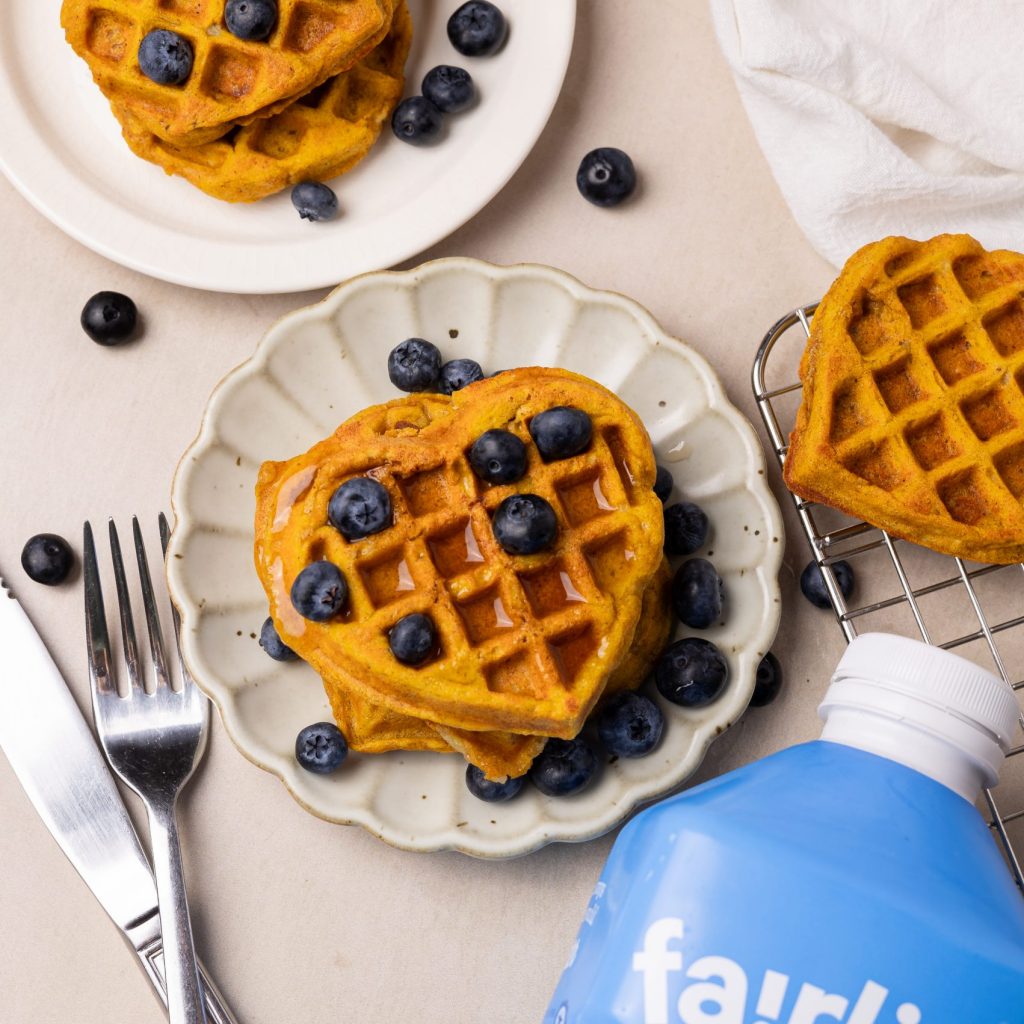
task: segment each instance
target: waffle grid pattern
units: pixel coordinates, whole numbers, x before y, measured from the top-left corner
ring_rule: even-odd
[[[89,65],[98,84],[115,106],[122,106],[148,130],[178,144],[190,144],[216,137],[240,120],[266,115],[274,105],[302,94],[353,63],[375,45],[387,28],[390,5],[383,0],[280,0],[278,24],[267,41],[245,41],[233,36],[223,25],[223,0],[103,0],[102,4],[81,0],[65,0],[61,17],[72,47]],[[188,40],[194,52],[193,70],[182,86],[161,86],[149,80],[139,69],[137,55],[142,38],[155,28],[172,30]]]
[[[399,618],[418,611],[430,615],[439,633],[441,665],[478,656],[488,690],[531,703],[539,696],[550,697],[550,680],[560,679],[567,695],[572,692],[578,670],[600,645],[616,613],[615,567],[630,558],[635,544],[635,492],[627,474],[615,429],[596,433],[588,451],[573,458],[545,464],[524,435],[531,456],[526,476],[513,485],[489,486],[474,476],[463,454],[409,477],[398,478],[386,469],[368,471],[388,489],[394,508],[394,526],[350,544],[329,524],[313,532],[306,553],[307,559],[326,558],[340,566],[350,585],[350,613],[345,622],[356,643],[380,641]],[[536,493],[550,502],[559,521],[560,540],[553,551],[523,558],[507,554],[494,539],[489,517],[504,498],[515,493]],[[571,531],[573,544],[564,543]]]
[[[1024,663],[1018,654],[1024,637],[1024,614],[990,618],[980,588],[983,578],[998,575],[1012,587],[1024,569],[1024,564],[973,566],[961,559],[924,551],[869,524],[790,494],[815,563],[820,567],[836,618],[848,642],[864,630],[875,628],[880,615],[884,617],[884,627],[954,651],[981,647],[991,661],[990,667],[1018,694],[1024,691]],[[802,385],[796,381],[796,365],[811,331],[810,324],[816,304],[794,310],[775,323],[762,341],[754,361],[752,377],[754,395],[780,469],[785,463],[795,412],[791,399],[801,393]],[[983,801],[991,829],[1020,888],[1024,890],[1023,859],[1010,835],[1024,823],[1024,806],[1005,809],[1006,794],[998,802],[992,790],[984,790]],[[894,595],[878,601],[848,602],[841,593],[833,567],[837,561],[848,560],[857,569],[863,560],[880,558],[886,568],[877,584]],[[931,601],[963,592],[971,609],[971,619],[951,623],[939,613],[942,606]],[[1017,744],[1008,752],[1005,777],[1024,761],[1024,709]],[[769,364],[789,367],[780,386],[768,387]],[[909,555],[929,568],[928,583],[917,582]],[[908,278],[918,279],[911,270]]]
[[[301,181],[331,179],[353,168],[372,147],[400,96],[404,85],[404,66],[412,38],[412,21],[404,1],[396,12],[390,35],[358,64],[332,78],[277,113],[236,128],[220,138],[197,146],[172,146],[126,116],[125,139],[136,154],[182,176],[207,193],[228,201],[253,201]]]
[[[888,285],[863,297],[860,313],[850,318],[849,335],[870,373],[869,381],[838,386],[833,402],[831,435],[840,462],[852,473],[890,493],[897,500],[926,505],[937,496],[953,519],[971,526],[993,511],[1016,516],[1024,489],[1024,310],[1021,282],[1002,283],[984,268],[984,256],[966,255],[952,261],[933,256],[925,245],[887,263]]]

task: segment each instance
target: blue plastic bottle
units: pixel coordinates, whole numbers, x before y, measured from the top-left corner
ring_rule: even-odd
[[[1001,679],[956,656],[902,637],[868,633],[853,642],[842,659],[819,712],[826,721],[821,740],[788,749],[654,806],[635,817],[615,842],[546,1016],[549,1024],[1024,1024],[1024,901],[975,803],[983,785],[993,786],[1019,716],[1016,698]]]

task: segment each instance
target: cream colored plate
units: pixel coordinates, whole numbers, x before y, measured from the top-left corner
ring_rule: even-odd
[[[500,0],[510,26],[508,41],[498,54],[485,58],[463,58],[447,40],[446,25],[456,0],[408,0],[414,23],[413,47],[406,68],[406,95],[418,93],[424,73],[441,62],[469,68],[481,97],[474,109],[447,119],[447,137],[436,146],[418,148],[400,142],[386,126],[379,143],[354,171],[333,181],[342,211],[337,220],[320,225],[302,221],[291,206],[288,190],[254,204],[232,204],[213,199],[187,183],[134,156],[120,137],[120,129],[88,69],[65,42],[56,0],[11,0],[4,4],[0,41],[0,169],[29,202],[66,233],[107,258],[163,280],[212,291],[251,293],[289,292],[328,286],[356,274],[400,263],[441,240],[480,211],[510,179],[536,143],[557,100],[571,55],[577,0]]]
[[[252,358],[225,378],[212,395],[198,438],[181,461],[172,492],[177,524],[171,543],[168,574],[171,592],[182,613],[184,655],[197,680],[218,705],[231,738],[249,759],[280,777],[300,803],[325,819],[361,825],[391,844],[417,851],[453,849],[488,858],[519,855],[556,840],[578,841],[598,836],[621,822],[635,806],[677,787],[696,769],[711,741],[742,714],[748,703],[758,662],[775,637],[780,608],[777,575],[783,548],[780,512],[765,482],[762,451],[751,426],[728,401],[708,364],[688,346],[665,335],[646,311],[621,295],[591,290],[562,272],[540,266],[499,267],[468,259],[445,259],[405,272],[373,273],[344,283],[319,304],[285,316],[262,340]],[[616,391],[645,421],[659,457],[674,473],[677,493],[702,504],[713,525],[706,552],[725,580],[728,604],[725,624],[700,633],[721,647],[731,666],[730,686],[713,705],[690,711],[660,701],[668,719],[663,742],[649,757],[604,764],[598,780],[578,796],[553,800],[528,787],[509,804],[484,804],[466,790],[461,757],[433,753],[354,755],[331,777],[315,776],[299,768],[294,758],[294,738],[302,726],[332,717],[318,677],[303,663],[279,665],[264,654],[254,638],[266,614],[266,602],[252,562],[253,487],[260,462],[285,459],[305,450],[357,410],[397,396],[386,374],[387,351],[409,335],[432,339],[447,357],[472,356],[488,371],[523,365],[561,366],[590,376]]]

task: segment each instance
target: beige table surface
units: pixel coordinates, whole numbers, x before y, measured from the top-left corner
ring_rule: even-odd
[[[183,840],[198,947],[243,1024],[325,1021],[518,1024],[540,1019],[613,836],[576,846],[557,845],[512,862],[488,863],[453,854],[416,855],[394,850],[358,829],[330,825],[303,812],[276,779],[243,760],[215,721],[206,760],[182,803]],[[708,11],[700,0],[581,0],[575,51],[564,93],[538,146],[508,187],[472,222],[423,256],[471,255],[502,263],[534,260],[566,269],[590,285],[623,291],[645,305],[665,327],[707,355],[739,408],[756,417],[749,385],[750,362],[760,337],[778,315],[821,294],[833,272],[810,248],[785,207],[757,145],[713,36]],[[29,583],[17,563],[23,542],[36,531],[61,532],[79,548],[82,520],[165,509],[175,461],[193,436],[212,385],[245,357],[274,318],[322,294],[243,297],[192,291],[151,280],[112,264],[64,236],[0,181],[0,297],[0,437],[0,567],[9,574],[83,707],[87,705],[80,581],[52,591]],[[40,823],[5,761],[0,757],[0,1016],[2,1024],[145,1022],[161,1019],[154,997],[116,932]],[[832,617],[803,601],[793,580],[808,555],[788,506],[789,547],[782,575],[783,621],[776,647],[786,671],[786,689],[773,706],[751,712],[713,747],[697,778],[710,776],[817,733],[816,702],[844,643]],[[630,151],[643,176],[643,193],[625,209],[603,212],[584,203],[575,191],[574,172],[583,152],[608,143]],[[109,351],[90,343],[76,323],[84,300],[100,288],[131,294],[147,319],[143,340]]]

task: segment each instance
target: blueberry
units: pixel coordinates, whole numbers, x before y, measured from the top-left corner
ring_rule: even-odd
[[[505,17],[495,5],[484,0],[470,0],[457,9],[450,17],[447,24],[447,34],[451,43],[458,52],[466,56],[486,56],[495,53],[503,44],[507,36],[508,26]]]
[[[557,536],[557,521],[552,507],[545,499],[533,494],[515,494],[504,499],[495,512],[493,520],[493,533],[499,544],[506,552],[516,555],[529,555],[550,547]]]
[[[138,58],[140,70],[155,83],[163,85],[177,85],[182,83],[190,76],[194,58],[192,46],[187,39],[172,31],[161,29],[155,29],[146,34],[139,45]]]
[[[699,638],[684,638],[670,645],[661,656],[655,666],[655,682],[659,693],[668,700],[681,706],[693,708],[702,707],[714,701],[721,693],[728,678],[728,664],[719,649],[712,642]]]
[[[580,163],[576,180],[578,189],[583,197],[595,205],[605,207],[617,205],[633,193],[637,180],[634,166],[629,156],[621,150],[610,147],[602,147],[589,152]]]
[[[483,372],[480,364],[471,359],[463,358],[449,361],[443,364],[440,370],[438,384],[438,390],[442,393],[448,395],[484,378]]]
[[[388,372],[390,380],[398,389],[408,392],[422,392],[436,387],[441,367],[441,353],[435,345],[421,338],[409,338],[402,342],[391,351],[388,358]]]
[[[664,550],[670,555],[688,555],[699,549],[704,543],[707,537],[709,525],[707,516],[698,505],[688,502],[681,502],[667,507],[664,511],[664,527],[665,531]]]
[[[430,617],[421,613],[413,613],[403,617],[396,622],[388,634],[389,647],[395,658],[403,664],[414,666],[419,665],[436,652],[437,646],[436,629]]]
[[[423,80],[421,88],[424,97],[443,113],[457,113],[465,110],[473,103],[475,96],[475,88],[470,74],[462,68],[449,65],[439,65],[429,71]]]
[[[678,567],[672,582],[672,603],[677,616],[684,624],[692,628],[705,629],[721,618],[724,593],[724,584],[711,562],[701,558],[692,558]]]
[[[580,409],[570,407],[560,406],[549,409],[534,416],[529,425],[531,436],[545,461],[563,459],[580,453],[590,444],[592,433],[592,424],[589,415]]]
[[[272,0],[227,0],[224,11],[225,24],[231,34],[243,40],[260,41],[265,40],[271,33],[277,21],[277,4]]]
[[[259,644],[270,658],[276,661],[283,662],[297,660],[297,654],[281,640],[271,617],[268,617],[262,625],[259,638]]]
[[[443,116],[440,110],[429,100],[422,96],[412,96],[399,103],[393,112],[391,121],[393,133],[401,140],[414,145],[426,145],[436,140],[443,128]]]
[[[505,484],[517,481],[523,477],[527,468],[527,453],[525,444],[515,435],[505,430],[493,429],[485,432],[473,444],[468,455],[470,466],[477,477],[491,484]]]
[[[780,663],[773,653],[769,652],[761,659],[756,672],[755,686],[750,702],[750,706],[761,707],[770,704],[777,696],[781,689],[783,678]]]
[[[604,706],[597,716],[597,731],[602,744],[610,754],[628,758],[645,756],[659,743],[664,727],[664,717],[659,707],[647,697],[631,691],[616,693]]]
[[[49,586],[61,584],[68,576],[74,563],[74,554],[66,540],[55,534],[44,533],[31,537],[22,549],[21,563],[25,572],[33,581]]]
[[[477,766],[469,764],[466,771],[466,786],[475,797],[488,802],[502,802],[512,799],[521,791],[526,780],[526,775],[514,778],[510,777],[503,782],[496,782],[487,779],[482,771]]]
[[[657,465],[657,470],[656,477],[653,489],[655,494],[662,503],[666,502],[670,496],[674,485],[674,480],[670,471],[665,467],[661,465]]]
[[[807,600],[817,607],[828,610],[832,605],[821,569],[812,561],[805,566],[800,578],[801,591]],[[845,561],[838,561],[831,564],[831,568],[843,597],[848,599],[853,591],[855,579],[851,565]]]
[[[343,734],[334,723],[320,722],[303,728],[298,734],[295,746],[295,756],[300,766],[306,770],[318,774],[328,774],[336,770],[345,759],[348,752],[348,744]]]
[[[392,505],[388,491],[377,481],[368,477],[355,477],[341,484],[334,492],[328,504],[328,521],[349,541],[357,540],[386,529],[392,524]]]
[[[290,593],[291,602],[298,613],[309,620],[317,622],[327,621],[336,615],[345,604],[348,594],[348,586],[344,576],[337,566],[327,561],[318,561],[304,567],[293,582]]]
[[[137,325],[137,309],[135,303],[128,296],[112,291],[101,291],[92,296],[83,307],[80,319],[81,327],[93,341],[104,346],[112,346],[122,343],[131,336]]]
[[[294,186],[291,192],[291,201],[301,218],[313,222],[327,221],[336,217],[339,211],[337,196],[329,186],[320,182],[309,181],[300,183]]]
[[[578,737],[572,740],[549,739],[540,755],[535,759],[528,772],[529,779],[543,794],[550,796],[567,796],[578,792],[585,788],[594,778],[598,765],[597,756],[584,740]]]

